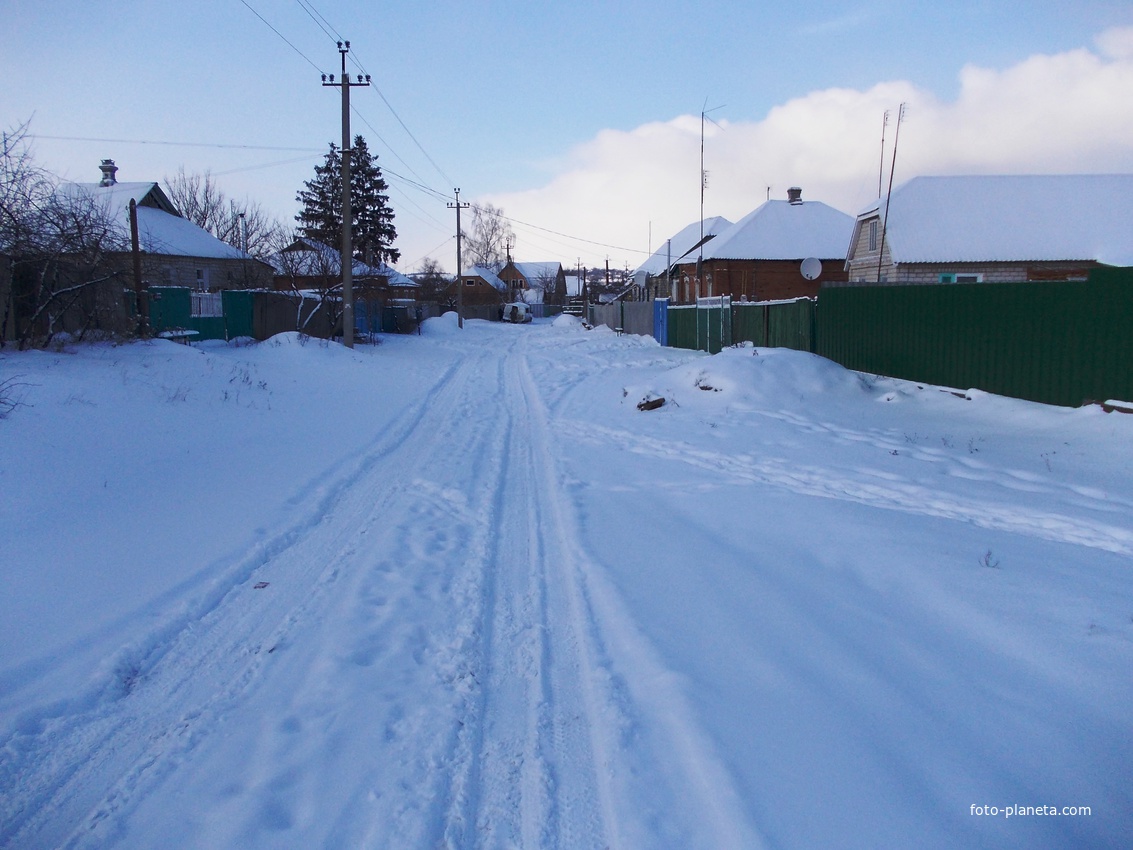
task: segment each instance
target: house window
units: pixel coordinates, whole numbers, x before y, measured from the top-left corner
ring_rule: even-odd
[[[196,287],[198,290],[207,291],[209,287],[209,278],[208,269],[196,269]]]
[[[876,219],[869,221],[869,251],[874,251],[878,250],[878,237],[879,223]]]
[[[939,277],[939,283],[983,283],[983,275],[979,273],[942,273]]]

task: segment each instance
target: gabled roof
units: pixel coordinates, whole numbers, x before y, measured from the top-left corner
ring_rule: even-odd
[[[181,216],[157,183],[137,182],[102,186],[98,184],[65,184],[60,191],[85,193],[104,206],[109,216],[129,233],[129,203],[132,199],[137,205],[140,248],[147,253],[218,259],[249,259],[242,251],[218,239],[207,231]]]
[[[285,262],[279,257],[273,258],[272,264],[280,274],[292,273],[304,276],[332,275],[337,276],[341,274],[341,250],[316,240],[303,237],[299,237],[279,253],[290,255]],[[404,275],[386,263],[367,264],[354,258],[351,268],[352,277],[359,278],[386,277],[390,286],[403,287],[420,287],[419,283]]]
[[[763,260],[798,260],[814,257],[820,259],[844,259],[855,222],[854,218],[821,202],[769,200],[717,236],[714,240],[705,246],[704,259]]]
[[[506,292],[509,286],[491,269],[487,267],[479,265],[475,265],[464,272],[464,276],[471,276],[478,277],[484,280],[500,292]]]
[[[512,264],[516,270],[528,281],[536,281],[556,278],[562,269],[561,263],[557,262],[526,262],[522,263],[516,262]]]
[[[1094,261],[1115,265],[1133,265],[1133,174],[1116,175],[1048,175],[917,177],[895,189],[890,200],[886,232],[886,244],[895,263],[1046,261]],[[861,220],[884,213],[884,200],[858,215]]]
[[[666,263],[675,264],[697,248],[701,235],[701,222],[697,221],[688,225],[668,240],[642,264],[636,269],[651,275],[660,275],[666,272]],[[728,219],[718,216],[704,219],[703,224],[703,233],[707,244],[717,235],[732,225]]]

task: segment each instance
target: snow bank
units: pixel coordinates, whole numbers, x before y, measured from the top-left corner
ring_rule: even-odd
[[[427,336],[450,336],[460,331],[458,314],[454,311],[445,312],[442,316],[426,319],[421,326],[421,334]]]
[[[581,318],[567,313],[561,313],[551,321],[551,325],[556,328],[565,329],[581,329],[583,325]]]
[[[860,400],[869,397],[871,389],[862,376],[814,354],[786,349],[744,348],[727,348],[716,355],[699,359],[661,374],[648,383],[626,388],[624,397],[635,404],[644,399],[664,398],[681,406],[708,406],[720,408],[744,409],[777,408]]]

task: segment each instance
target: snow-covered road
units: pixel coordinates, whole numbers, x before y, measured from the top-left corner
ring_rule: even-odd
[[[1118,417],[973,396],[973,401],[897,382],[866,380],[805,354],[737,349],[714,358],[573,327],[470,325],[462,334],[439,322],[421,339],[391,339],[371,353],[342,354],[315,378],[363,395],[345,415],[377,424],[332,450],[317,411],[300,414],[282,398],[299,361],[328,355],[293,344],[280,351],[153,349],[193,392],[159,391],[153,415],[188,415],[196,392],[203,422],[228,414],[228,363],[259,376],[263,404],[209,434],[215,444],[291,416],[288,453],[309,453],[298,478],[254,510],[218,495],[207,512],[219,541],[195,543],[208,570],[172,575],[101,623],[27,649],[4,669],[0,847],[740,848],[842,846],[1116,846],[1133,837],[1130,713],[1133,651],[1131,425]],[[974,816],[970,805],[1090,806],[1089,816]],[[271,475],[264,455],[220,451],[211,462],[235,480]],[[66,381],[61,365],[9,359],[40,385]],[[49,672],[76,658],[95,671],[69,688]],[[669,398],[660,412],[636,411],[646,394]],[[208,485],[184,482],[183,499],[208,499]],[[50,410],[46,396],[1,424]],[[5,461],[4,475],[30,486],[18,463]],[[101,403],[101,383],[86,381],[92,408]],[[147,507],[154,515],[179,508],[177,501]]]

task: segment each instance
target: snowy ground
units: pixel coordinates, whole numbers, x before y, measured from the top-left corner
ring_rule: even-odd
[[[445,318],[426,323],[426,333],[353,350],[287,335],[256,346],[142,344],[0,354],[0,377],[19,404],[0,425],[0,848],[393,848],[1125,847],[1133,845],[1133,416],[1056,408],[857,375],[802,352],[742,348],[713,357],[559,323],[517,327],[469,321],[461,334]],[[1042,808],[1089,807],[1089,814],[1040,814]],[[637,402],[661,396],[667,404],[643,413]]]

